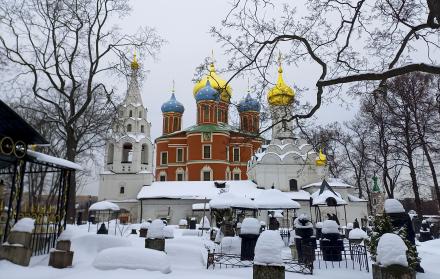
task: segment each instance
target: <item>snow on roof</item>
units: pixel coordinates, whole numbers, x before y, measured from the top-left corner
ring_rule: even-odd
[[[27,150],[27,154],[38,161],[51,164],[56,166],[77,170],[83,170],[83,168],[79,165],[73,162],[60,158],[59,158],[31,150]]]
[[[329,186],[339,188],[354,188],[352,185],[346,184],[343,180],[335,178],[330,178],[326,180],[329,185]],[[322,181],[318,181],[318,182],[313,183],[303,186],[302,189],[304,189],[312,187],[319,187],[322,185]]]
[[[230,192],[225,192],[227,193],[221,193],[217,196],[211,199],[212,200],[208,203],[210,207],[216,209],[238,208],[243,208],[254,209],[256,208],[256,204],[249,198],[244,197],[242,196],[238,196]]]
[[[192,205],[192,210],[210,210],[210,206],[209,203],[197,203]]]
[[[299,203],[293,200],[287,195],[279,190],[275,189],[268,189],[262,191],[255,199],[256,206],[260,209],[298,209],[301,207]]]
[[[217,188],[214,183],[214,181],[176,181],[154,182],[149,186],[144,186],[137,195],[137,199],[153,199],[158,198],[181,199],[211,199],[217,196],[222,191],[228,191],[238,196],[243,197],[253,198],[262,190],[257,189],[257,185],[249,180],[243,180],[241,181],[225,181],[227,187],[223,188]]]
[[[330,198],[334,198],[336,201],[337,205],[344,205],[348,203],[342,198],[340,194],[336,192],[334,194],[333,192],[329,190],[324,190],[320,195],[319,192],[321,191],[317,190],[319,191],[314,192],[311,196],[313,200],[312,204],[315,205],[327,205],[327,199]]]
[[[120,210],[119,206],[111,202],[107,201],[101,201],[93,204],[89,207],[89,211],[102,211],[106,210],[113,211],[118,211]]]
[[[347,194],[348,200],[351,202],[367,202],[367,200],[357,197],[353,195]]]
[[[302,190],[297,191],[285,192],[284,192],[290,199],[297,200],[310,200],[310,193],[306,191]]]

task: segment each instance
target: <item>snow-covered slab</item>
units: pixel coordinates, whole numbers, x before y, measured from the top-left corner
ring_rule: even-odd
[[[163,273],[170,273],[171,271],[170,263],[167,256],[164,252],[140,247],[118,247],[102,250],[96,257],[93,263],[93,266],[99,269],[112,270],[120,268],[131,269],[143,269],[151,271],[159,271]]]
[[[330,179],[326,179],[327,183],[333,188],[354,188],[354,186],[348,184],[343,181],[343,180],[335,178],[328,178]],[[313,187],[321,187],[322,183],[322,181],[318,181],[318,182],[313,183],[303,186],[302,189],[305,189]]]
[[[223,181],[227,184],[225,188],[217,188],[214,183],[214,181],[177,181],[153,182],[151,186],[144,186],[137,195],[137,199],[153,199],[160,198],[183,199],[211,199],[218,195],[222,191],[228,191],[238,196],[252,198],[256,196],[261,189],[258,189],[256,184],[249,180],[244,180],[242,181]]]
[[[285,193],[290,199],[297,200],[304,200],[309,201],[311,196],[309,192],[302,190],[298,190],[300,191],[282,192]]]
[[[107,210],[112,211],[119,211],[120,209],[118,205],[109,201],[101,201],[93,204],[89,207],[89,211],[103,211]]]
[[[404,207],[403,206],[398,200],[394,199],[386,199],[384,205],[384,209],[386,213],[404,213],[405,211]]]
[[[255,203],[259,209],[298,209],[301,207],[299,203],[293,200],[287,195],[279,190],[275,189],[268,189],[263,191],[254,199]]]
[[[347,194],[348,200],[351,202],[367,202],[367,200],[365,199],[360,198],[353,195]]]
[[[17,221],[12,228],[11,231],[22,232],[32,233],[32,232],[34,229],[35,219],[25,217]]]
[[[35,159],[40,162],[46,163],[60,167],[77,170],[83,170],[83,168],[79,165],[73,162],[60,158],[59,158],[42,153],[30,150],[27,150],[27,155]]]

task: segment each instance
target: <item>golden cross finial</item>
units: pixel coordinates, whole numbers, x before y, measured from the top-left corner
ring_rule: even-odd
[[[281,67],[282,57],[281,51],[279,52],[278,63],[279,67]]]
[[[214,51],[212,48],[211,53],[211,63],[214,63]]]

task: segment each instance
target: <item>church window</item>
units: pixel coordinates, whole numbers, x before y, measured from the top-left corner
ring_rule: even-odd
[[[125,192],[125,187],[121,186],[120,189],[120,194],[124,194]]]
[[[183,148],[177,148],[176,151],[176,162],[183,162]]]
[[[177,173],[177,181],[183,181],[183,173]]]
[[[132,126],[133,125],[129,124],[127,126],[127,132],[131,132],[132,130]]]
[[[375,197],[373,200],[373,205],[377,205],[377,201]]]
[[[142,119],[142,111],[139,111],[139,115],[138,113],[140,119],[141,117]]]
[[[203,115],[204,121],[209,121],[209,109],[208,105],[203,105]]]
[[[132,162],[132,144],[130,143],[124,143],[123,147],[122,158],[122,163],[128,163]]]
[[[132,117],[133,115],[133,113],[131,109],[129,112],[129,117]]]
[[[107,154],[107,164],[111,164],[113,163],[114,153],[114,144],[112,143],[110,143],[108,147]]]
[[[243,130],[247,131],[248,130],[248,126],[247,117],[243,117],[243,121],[242,119],[243,123]]]
[[[162,181],[166,181],[166,175],[160,175],[160,179],[158,180]]]
[[[141,125],[141,133],[144,133],[144,125]]]
[[[232,180],[240,180],[240,173],[234,173],[234,179]]]
[[[211,145],[203,145],[203,159],[211,159]]]
[[[168,117],[165,117],[164,122],[164,130],[163,128],[164,132],[168,132]]]
[[[222,110],[221,109],[217,109],[217,121],[222,122]]]
[[[287,131],[287,125],[286,121],[283,120],[282,123],[282,127],[283,131]]]
[[[298,191],[298,189],[297,180],[295,179],[290,179],[289,182],[290,191]]]
[[[226,161],[229,161],[229,146],[226,146]]]
[[[161,165],[167,165],[168,163],[168,152],[161,152]]]
[[[210,181],[211,179],[211,172],[209,171],[203,171],[203,181]]]
[[[240,160],[240,148],[238,147],[234,147],[233,150],[233,161],[235,162],[239,162]]]
[[[147,144],[142,144],[141,151],[141,163],[144,164],[148,164],[148,149]]]
[[[174,131],[178,130],[178,118],[176,117],[174,117],[173,129]]]

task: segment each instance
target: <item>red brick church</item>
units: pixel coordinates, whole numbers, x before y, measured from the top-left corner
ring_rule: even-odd
[[[256,136],[259,130],[259,124],[260,104],[248,94],[237,106],[240,117],[240,127],[234,127],[228,124],[231,90],[230,85],[226,86],[226,82],[216,74],[214,63],[210,64],[208,74],[195,85],[193,92],[197,108],[197,115],[196,124],[182,130],[181,126],[184,109],[183,105],[177,101],[173,92],[169,101],[165,102],[161,108],[163,115],[163,135],[156,139],[156,170],[155,175],[156,181],[202,181],[225,180],[247,180],[247,163],[256,150],[262,145],[262,139]]]

